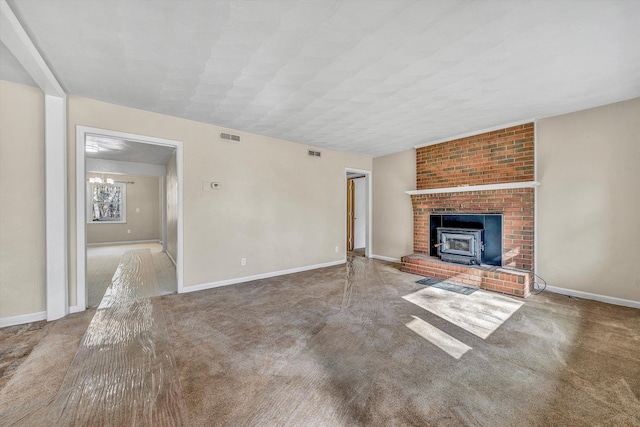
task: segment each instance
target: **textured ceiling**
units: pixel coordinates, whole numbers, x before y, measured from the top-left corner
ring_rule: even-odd
[[[317,146],[374,156],[400,151],[418,144],[510,122],[565,113],[640,96],[640,1],[609,0],[605,1],[443,1],[359,0],[253,1],[9,0],[11,7],[67,93]]]
[[[85,156],[89,158],[152,164],[166,165],[169,161],[175,151],[174,147],[143,143],[102,136],[92,135],[88,135],[86,139],[86,146],[93,149],[85,151]]]

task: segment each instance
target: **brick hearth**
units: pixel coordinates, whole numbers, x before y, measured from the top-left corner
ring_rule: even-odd
[[[530,293],[533,283],[533,275],[529,272],[489,266],[468,266],[444,262],[435,257],[424,254],[413,254],[402,257],[402,270],[414,274],[448,280],[479,288],[526,298]]]
[[[402,269],[411,273],[451,280],[477,287],[522,297],[528,296],[533,282],[531,270],[534,264],[534,215],[535,193],[533,188],[509,188],[473,191],[440,192],[433,194],[412,194],[414,218],[414,254],[402,257]],[[417,148],[417,190],[429,190],[469,186],[531,182],[534,178],[534,124],[529,123],[424,147]],[[436,214],[503,214],[503,266],[509,268],[481,266],[467,266],[443,262],[429,255],[429,215]],[[515,267],[526,271],[511,270]]]

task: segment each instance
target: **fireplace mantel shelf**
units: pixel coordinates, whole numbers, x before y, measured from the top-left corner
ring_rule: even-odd
[[[479,191],[500,190],[504,189],[527,188],[534,188],[539,185],[539,182],[533,181],[527,181],[525,182],[517,182],[493,184],[481,185],[463,186],[444,188],[437,188],[421,190],[414,190],[406,191],[406,194],[413,195],[448,193]]]

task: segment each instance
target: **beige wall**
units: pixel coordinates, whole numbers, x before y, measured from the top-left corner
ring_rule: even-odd
[[[640,97],[633,100],[538,121],[537,147],[538,180],[542,183],[538,189],[537,238],[538,273],[549,282],[550,286],[611,297],[640,301],[640,183]],[[415,188],[415,151],[412,150],[373,159],[373,245],[375,254],[396,258],[412,252],[412,215],[410,199],[403,191]]]
[[[0,80],[0,318],[40,312],[45,311],[45,258],[44,131],[44,95],[39,89]]]
[[[239,144],[219,140],[220,127],[114,105],[70,95],[68,102],[70,229],[70,257],[71,305],[75,304],[75,142],[75,126],[83,125],[182,141],[184,159],[184,286],[190,286],[341,260],[345,255],[345,167],[372,170],[372,159],[323,149],[321,158],[307,157],[307,146],[276,139],[240,132],[243,141]],[[221,189],[206,192],[202,190],[202,181],[216,181],[221,183]],[[248,260],[246,266],[241,266],[239,260],[244,257]]]
[[[632,100],[538,121],[537,153],[538,163],[538,179],[541,184],[538,190],[538,273],[552,286],[640,302],[640,97]]]
[[[373,246],[375,255],[399,259],[403,256],[413,253],[413,216],[411,198],[404,192],[416,189],[416,153],[415,149],[373,159]]]
[[[178,262],[177,247],[178,206],[178,181],[177,172],[176,153],[174,153],[167,164],[166,173],[166,252],[170,255],[174,262]]]
[[[115,181],[129,182],[126,186],[126,223],[119,224],[103,223],[87,223],[87,244],[98,243],[149,240],[161,240],[161,223],[160,212],[161,200],[160,183],[161,177],[87,173],[88,178],[94,177],[111,178]]]
[[[306,146],[238,131],[244,140],[240,145],[219,140],[220,127],[70,96],[68,102],[68,118],[70,303],[75,306],[75,128],[77,124],[184,141],[184,261],[186,286],[340,260],[344,257],[345,228],[344,167],[373,170],[373,254],[396,258],[411,252],[412,230],[410,199],[404,192],[415,187],[415,155],[414,150],[373,159],[323,149],[321,158],[308,158]],[[538,215],[538,271],[553,286],[638,301],[640,293],[640,223],[638,217],[640,186],[640,99],[538,121],[538,166],[539,170]],[[0,81],[0,307],[0,318],[45,311],[44,196],[44,102],[42,92],[31,87]],[[202,192],[202,181],[221,181],[222,189]],[[240,257],[247,258],[247,266],[240,266]]]

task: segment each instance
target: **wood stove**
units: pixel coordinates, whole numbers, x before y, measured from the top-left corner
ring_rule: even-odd
[[[453,228],[437,227],[438,255],[443,261],[469,265],[480,265],[482,261],[483,241],[483,229]]]

